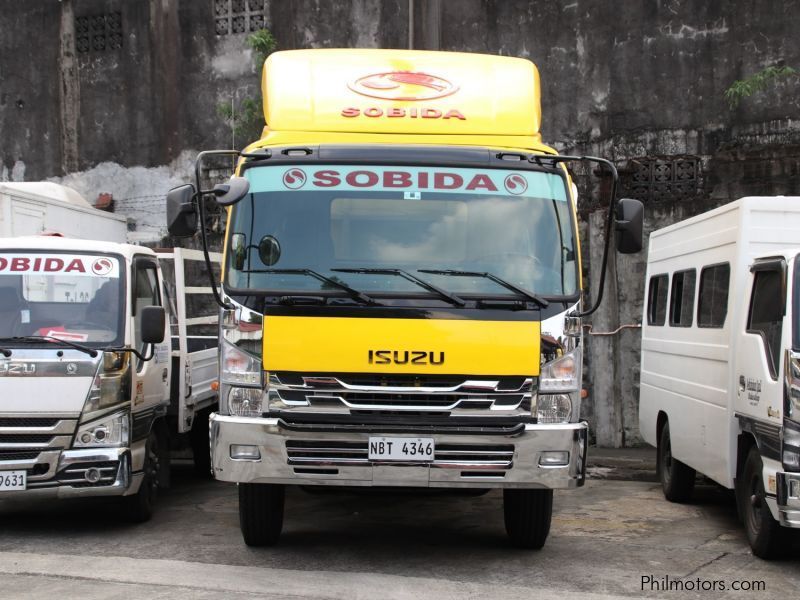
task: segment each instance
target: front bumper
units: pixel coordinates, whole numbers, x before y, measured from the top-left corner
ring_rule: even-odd
[[[405,436],[381,431],[376,427],[369,431],[310,431],[287,426],[280,418],[245,418],[212,414],[210,421],[212,467],[216,479],[228,482],[350,486],[398,486],[452,488],[572,488],[584,485],[588,426],[586,422],[558,424],[528,424],[514,434],[461,434],[443,431],[409,434],[404,437],[433,437],[436,445],[436,459],[431,463],[406,463],[369,461],[365,456],[369,436]],[[231,459],[231,444],[257,446],[261,457],[256,460]],[[538,463],[543,452],[569,452],[568,463],[558,466],[543,466]]]
[[[777,505],[780,524],[786,527],[795,528],[800,528],[800,473],[780,472],[777,473]]]
[[[26,498],[68,498],[128,495],[137,491],[142,479],[142,474],[132,475],[130,450],[126,448],[63,450],[59,455],[56,476],[48,480],[28,480],[27,490],[0,491],[0,500]],[[95,482],[88,481],[85,474],[94,468],[100,475],[100,479]],[[4,464],[4,470],[12,466]]]

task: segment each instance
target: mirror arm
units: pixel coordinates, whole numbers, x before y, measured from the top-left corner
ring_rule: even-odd
[[[584,311],[574,311],[568,315],[572,317],[584,317],[592,315],[600,307],[603,297],[611,240],[615,218],[617,185],[619,177],[615,165],[610,161],[602,158],[589,156],[534,156],[533,159],[540,164],[542,160],[562,163],[572,161],[597,163],[607,168],[612,176],[612,184],[610,193],[608,215],[605,230],[605,245],[601,265],[601,270],[596,301],[592,307]]]
[[[105,352],[128,352],[133,354],[140,360],[146,362],[152,360],[155,355],[154,349],[155,345],[151,343],[147,345],[150,347],[150,352],[149,356],[145,353],[144,355],[137,350],[133,348],[127,347],[119,347],[103,348],[102,351]]]
[[[201,237],[204,257],[210,285],[214,298],[218,305],[223,309],[230,310],[233,306],[225,302],[221,297],[214,277],[208,249],[208,244],[206,227],[204,195],[210,192],[202,191],[201,187],[200,168],[202,160],[205,156],[222,156],[226,155],[233,156],[240,156],[239,152],[235,150],[212,150],[210,151],[203,151],[198,154],[195,163],[195,174],[200,224]]]

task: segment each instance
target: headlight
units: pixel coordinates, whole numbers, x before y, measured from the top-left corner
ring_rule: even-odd
[[[126,353],[104,353],[104,355],[84,404],[81,420],[88,421],[95,417],[97,412],[130,400],[130,379],[129,358]]]
[[[121,411],[82,425],[78,429],[73,447],[77,448],[92,447],[123,447],[128,445],[129,439],[129,411]]]
[[[570,422],[577,419],[579,408],[579,390],[581,385],[582,365],[582,348],[578,346],[573,350],[554,360],[544,364],[541,370],[538,393],[536,400],[535,416],[538,423],[553,423]]]
[[[559,394],[557,395],[540,395],[537,397],[536,410],[536,415],[537,423],[541,424],[548,423],[557,423],[570,422],[572,419],[572,400],[570,394]]]
[[[263,404],[264,392],[259,388],[249,388],[233,386],[229,388],[228,397],[228,410],[231,415],[243,417],[261,417],[263,410]]]
[[[782,442],[782,462],[784,470],[792,472],[800,472],[800,425],[785,417],[784,422]]]
[[[227,341],[223,341],[221,349],[221,383],[237,386],[253,386],[262,387],[262,381],[261,360],[235,346]]]

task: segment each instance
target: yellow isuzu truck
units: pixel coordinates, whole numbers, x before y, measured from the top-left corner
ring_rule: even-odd
[[[200,179],[168,193],[168,219],[173,235],[192,235],[205,220],[204,198],[211,195],[228,210],[220,293],[220,408],[210,419],[213,476],[238,484],[241,531],[248,545],[274,544],[281,534],[286,485],[503,489],[505,527],[514,545],[541,548],[549,532],[554,490],[584,484],[588,424],[580,419],[582,355],[581,318],[593,310],[583,307],[575,190],[564,163],[572,160],[594,161],[616,181],[614,165],[599,158],[559,156],[540,141],[540,82],[535,64],[523,59],[485,55],[395,50],[302,50],[273,53],[263,67],[264,128],[262,138],[243,151],[207,151],[198,156],[198,169],[207,156],[233,154],[238,157],[237,176],[211,190],[201,190]],[[619,251],[636,252],[641,245],[641,203],[610,198],[607,239],[616,234]]]

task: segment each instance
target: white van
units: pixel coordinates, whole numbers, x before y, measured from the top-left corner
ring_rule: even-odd
[[[764,558],[776,556],[786,547],[787,528],[800,528],[800,260],[800,197],[747,197],[650,234],[647,274],[647,292],[642,327],[640,426],[642,438],[658,448],[658,470],[666,498],[678,502],[690,500],[697,472],[736,492],[738,508],[754,554]]]

